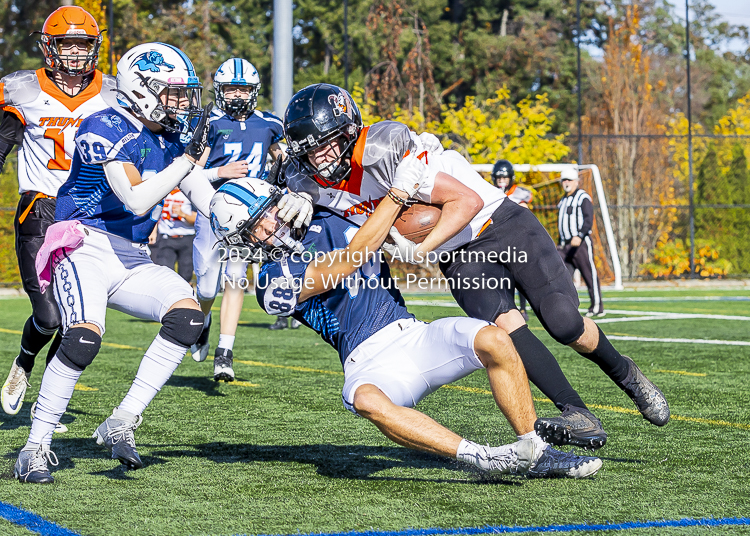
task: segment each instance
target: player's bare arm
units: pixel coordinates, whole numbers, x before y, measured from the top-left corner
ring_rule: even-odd
[[[347,248],[328,253],[324,258],[317,259],[308,265],[305,274],[306,280],[299,298],[300,302],[331,289],[324,283],[332,278],[336,281],[349,276],[358,269],[369,256],[374,254],[388,235],[391,226],[395,220],[403,205],[396,202],[387,196],[381,203],[376,211],[357,232]],[[390,191],[401,199],[406,197],[404,192],[395,189]]]
[[[435,227],[420,245],[420,249],[425,252],[432,251],[454,236],[470,223],[484,206],[482,199],[475,191],[469,188],[453,177],[443,172],[439,172],[436,176],[431,198],[431,204],[442,205],[442,213]]]

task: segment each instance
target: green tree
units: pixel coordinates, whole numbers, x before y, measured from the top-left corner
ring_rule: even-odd
[[[731,261],[734,268],[732,272],[746,274],[750,273],[750,235],[748,231],[750,227],[750,208],[737,207],[722,209],[730,214],[726,217],[734,223],[734,232],[731,237],[727,237],[727,241],[731,241],[733,247],[723,256]],[[726,179],[731,195],[731,203],[737,205],[750,205],[750,173],[748,169],[748,163],[742,144],[734,143],[732,151],[732,161]],[[728,256],[731,250],[732,256]]]

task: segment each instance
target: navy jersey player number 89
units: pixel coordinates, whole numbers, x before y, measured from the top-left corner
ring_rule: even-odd
[[[338,351],[342,364],[354,348],[382,328],[400,319],[414,318],[406,309],[403,299],[390,275],[387,263],[376,257],[330,290],[298,303],[298,298],[303,288],[305,273],[309,263],[317,251],[328,252],[346,248],[359,228],[329,211],[322,210],[316,214],[302,243],[305,248],[305,254],[286,257],[279,261],[264,264],[259,277],[257,296],[259,304],[270,314],[292,316],[317,332]]]

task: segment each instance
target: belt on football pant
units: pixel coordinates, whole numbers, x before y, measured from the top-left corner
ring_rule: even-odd
[[[55,199],[55,196],[50,196],[40,192],[37,192],[27,208],[24,211],[19,218],[19,224],[23,224],[26,218],[29,214],[35,203],[39,199],[44,198]],[[24,193],[30,193],[29,191]]]

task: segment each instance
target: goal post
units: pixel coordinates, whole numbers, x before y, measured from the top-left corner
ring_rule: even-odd
[[[578,171],[583,186],[592,196],[598,206],[600,218],[604,232],[606,246],[602,244],[608,250],[609,258],[599,259],[611,267],[612,273],[610,280],[614,289],[619,291],[623,288],[621,267],[618,252],[600,172],[598,166],[591,164],[584,165],[568,164],[542,164],[538,165],[522,164],[513,164],[515,173],[532,176],[543,180],[524,181],[523,185],[534,189],[547,188],[558,183],[558,179],[548,175],[557,174],[566,169],[573,169]],[[473,164],[472,166],[478,173],[491,173],[493,164]],[[541,207],[547,210],[551,210],[552,206],[548,204]],[[595,232],[597,226],[595,217]],[[561,189],[558,195],[562,195]]]

